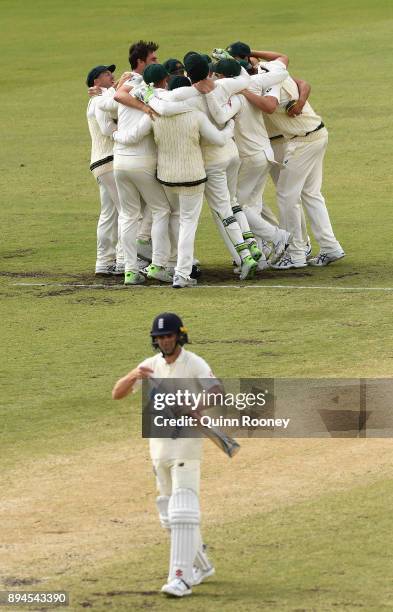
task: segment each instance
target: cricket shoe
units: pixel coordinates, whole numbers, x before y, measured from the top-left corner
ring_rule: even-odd
[[[190,274],[190,277],[193,279],[197,279],[201,277],[202,271],[200,266],[198,260],[193,260],[196,261],[197,261],[197,263],[193,263],[192,270]]]
[[[326,266],[333,262],[345,257],[345,253],[341,248],[331,253],[324,253],[320,252],[317,257],[311,258],[308,262],[311,266],[315,266],[319,267]]]
[[[107,264],[109,265],[104,265],[96,266],[95,271],[95,275],[97,276],[101,276],[105,277],[112,276],[117,274],[116,269],[116,264]]]
[[[144,271],[149,265],[149,261],[139,257],[137,257],[137,266],[139,271],[143,273],[144,273]]]
[[[124,281],[124,285],[128,286],[135,285],[139,285],[144,283],[145,281],[145,277],[139,272],[127,271],[129,272],[125,272]]]
[[[240,273],[240,280],[244,280],[252,278],[254,275],[258,265],[251,255],[247,255],[241,264]]]
[[[293,262],[290,255],[284,255],[277,263],[273,264],[272,263],[270,267],[273,269],[280,270],[286,270],[294,268],[300,268],[307,267],[307,263],[306,261],[302,262]]]
[[[147,278],[162,281],[160,282],[173,283],[173,277],[164,267],[155,265],[151,263],[145,270]]]
[[[270,268],[270,262],[268,262],[264,255],[262,258],[261,257],[257,263],[257,271],[263,271]]]
[[[138,238],[137,243],[137,252],[140,257],[150,262],[152,261],[152,245],[151,241],[143,240]]]
[[[261,249],[267,260],[270,256],[272,252],[272,248],[269,244],[269,243],[263,240],[261,242]]]
[[[181,597],[192,594],[192,591],[189,585],[180,578],[176,578],[166,584],[161,588],[161,592],[169,596],[177,597]]]
[[[196,287],[197,285],[197,280],[190,277],[184,277],[180,275],[176,274],[175,274],[173,278],[173,288],[177,289],[181,288],[192,287]]]
[[[200,584],[205,580],[211,576],[215,575],[215,568],[212,566],[207,569],[202,569],[198,567],[194,566],[193,569],[193,577],[192,586],[196,586]]]
[[[250,253],[254,260],[257,262],[260,260],[263,254],[261,250],[259,249],[258,245],[254,242],[255,243],[250,243],[248,246]]]
[[[124,262],[116,262],[115,271],[115,275],[124,275],[125,271],[125,267]]]
[[[291,234],[285,230],[281,229],[278,229],[278,240],[275,242],[273,242],[273,247],[272,252],[269,259],[270,264],[274,264],[279,261],[287,248],[291,237]]]

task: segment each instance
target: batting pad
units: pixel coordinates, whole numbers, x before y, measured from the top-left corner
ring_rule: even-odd
[[[200,542],[200,534],[199,530],[200,516],[199,500],[197,494],[190,489],[176,489],[170,498],[168,506],[168,513],[171,530],[171,543],[169,576],[169,580],[176,578],[181,578],[188,584],[192,584],[193,574],[193,564]]]
[[[170,524],[168,514],[168,507],[170,496],[158,496],[156,499],[156,503],[159,513],[159,517],[162,527],[170,531]]]
[[[241,259],[233,244],[232,240],[231,240],[227,230],[229,228],[225,228],[221,219],[221,218],[217,212],[211,209],[210,209],[214,221],[222,238],[223,238],[225,244],[232,258],[236,263],[237,266],[241,265]]]

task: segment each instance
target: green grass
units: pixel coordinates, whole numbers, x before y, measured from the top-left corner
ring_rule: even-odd
[[[182,599],[181,608],[187,611],[208,610],[247,611],[251,610],[300,611],[353,610],[379,611],[390,610],[393,604],[393,594],[390,577],[393,568],[391,557],[391,536],[386,540],[391,524],[389,507],[393,500],[393,480],[364,487],[356,487],[344,493],[323,496],[309,502],[293,504],[272,512],[260,513],[255,509],[251,516],[203,530],[218,574],[199,587],[194,587],[192,599]],[[70,577],[68,582],[58,578],[54,588],[69,589],[72,603],[77,610],[83,602],[90,602],[95,610],[106,610],[108,606],[118,610],[142,610],[146,608],[171,610],[179,604],[160,595],[159,590],[165,580],[168,544],[164,531],[156,546],[134,550],[132,557],[104,567],[100,573],[87,569],[82,576]]]
[[[391,1],[330,0],[321,6],[310,0],[265,5],[253,0],[244,5],[227,0],[223,6],[205,1],[114,1],[2,0],[0,30],[4,66],[1,93],[3,128],[0,167],[3,206],[0,263],[1,364],[0,433],[3,473],[47,456],[78,453],[102,443],[114,444],[139,436],[139,418],[130,419],[130,412],[139,413],[139,398],[117,404],[109,398],[114,380],[151,352],[148,334],[152,318],[161,310],[179,311],[190,330],[191,349],[205,357],[219,376],[234,377],[386,377],[392,375],[391,322],[393,292],[365,291],[360,288],[392,288],[393,256],[390,248],[392,220],[389,147],[393,137],[389,109],[393,10]],[[205,209],[197,236],[197,252],[206,273],[196,291],[173,292],[170,288],[75,288],[50,284],[94,283],[95,229],[98,210],[98,191],[88,169],[90,145],[85,116],[87,100],[84,79],[92,65],[116,62],[119,73],[127,69],[128,43],[141,37],[160,41],[159,58],[181,57],[190,48],[206,52],[240,38],[257,48],[271,48],[289,54],[291,74],[311,81],[311,102],[329,128],[330,140],[325,165],[324,192],[337,236],[348,254],[345,259],[327,268],[285,273],[268,272],[254,281],[260,288],[236,288],[228,256]],[[219,570],[217,582],[202,587],[197,598],[181,604],[185,609],[276,610],[383,610],[392,604],[392,591],[386,584],[388,558],[383,547],[392,525],[386,501],[392,494],[391,482],[380,481],[373,486],[323,498],[215,528],[206,529]],[[100,591],[119,590],[155,590],[161,585],[166,559],[164,547],[148,547],[119,560],[114,550],[112,565],[90,567],[82,577],[69,572],[66,581],[76,600],[92,599],[95,609],[106,609],[104,596],[96,596],[84,578],[97,579]],[[155,594],[111,598],[113,610],[165,607]],[[265,200],[274,208],[274,191],[269,185]],[[20,283],[50,283],[41,287],[20,287]],[[363,503],[368,519],[356,518]],[[300,290],[291,286],[338,288]],[[217,283],[234,288],[202,288]]]

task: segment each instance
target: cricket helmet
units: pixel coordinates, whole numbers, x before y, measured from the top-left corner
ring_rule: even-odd
[[[150,334],[153,346],[156,350],[158,348],[158,344],[156,340],[157,336],[162,336],[174,333],[177,334],[177,341],[180,346],[182,346],[188,342],[187,330],[183,325],[182,321],[178,315],[174,313],[165,312],[160,314],[153,320],[152,327]]]

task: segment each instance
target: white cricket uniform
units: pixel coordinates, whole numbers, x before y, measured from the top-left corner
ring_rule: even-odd
[[[226,231],[233,245],[242,248],[242,255],[250,254],[244,241],[242,229],[233,214],[231,203],[231,195],[229,189],[236,185],[237,175],[240,163],[238,151],[234,142],[231,138],[223,148],[213,145],[202,138],[201,145],[207,178],[205,189],[205,197],[210,207],[220,218],[226,227]],[[149,105],[160,114],[168,116],[176,114],[190,108],[196,109],[206,114],[214,122],[207,105],[205,95],[201,94],[193,87],[182,87],[171,91],[161,91],[149,101]],[[250,77],[243,68],[242,73],[237,77],[223,80],[228,81],[227,86],[232,93],[239,92],[249,84]],[[232,197],[235,198],[235,190]]]
[[[164,191],[160,184],[156,180],[155,175],[157,159],[157,152],[153,138],[151,133],[135,145],[125,145],[116,143],[113,149],[114,157],[114,172],[121,205],[121,223],[124,248],[125,270],[129,271],[138,272],[137,257],[137,244],[138,224],[141,214],[141,196],[152,213],[152,242],[153,246],[152,263],[156,265],[165,267],[168,263],[170,252],[170,245],[168,229],[170,207]],[[128,130],[137,124],[144,113],[140,110],[118,104],[118,133],[121,134],[123,130]],[[141,75],[135,75],[128,83],[135,86],[140,84],[142,80]]]
[[[197,226],[202,206],[204,186],[207,179],[200,144],[200,138],[215,145],[223,147],[232,135],[232,131],[230,127],[220,131],[210,122],[204,113],[196,110],[191,110],[169,117],[159,117],[152,121],[146,114],[134,129],[114,136],[116,142],[137,143],[153,130],[158,151],[157,168],[157,180],[163,185],[171,206],[172,211],[180,212],[178,235],[178,254],[175,273],[187,278],[192,270],[194,243]]]
[[[199,491],[200,487],[200,464],[203,442],[202,438],[150,438],[150,453],[154,468],[159,495],[156,501],[162,526],[171,531],[171,547],[168,582],[177,577],[181,577],[189,585],[192,580],[194,563],[200,567],[206,568],[210,567],[210,563],[204,551],[200,529]],[[215,386],[217,382],[208,364],[199,356],[182,348],[176,361],[168,365],[161,353],[147,359],[139,365],[153,369],[152,379],[187,379],[187,388],[191,391],[197,393]]]
[[[309,218],[312,231],[323,252],[329,253],[342,249],[334,235],[325,202],[321,193],[323,161],[328,142],[328,133],[322,122],[321,117],[316,114],[307,101],[300,116],[289,117],[284,109],[288,102],[299,98],[298,88],[294,80],[289,76],[280,87],[280,105],[272,115],[265,115],[265,122],[276,157],[285,167],[276,178],[277,199],[280,215],[280,225],[293,235],[287,251],[294,262],[305,263],[306,242],[302,228],[302,203]]]
[[[116,261],[118,266],[123,265],[123,255],[121,245],[121,238],[120,225],[118,221],[120,210],[120,204],[113,171],[113,145],[112,134],[117,128],[116,123],[110,113],[100,109],[98,105],[99,97],[94,97],[89,100],[87,108],[87,120],[92,143],[90,169],[98,184],[100,193],[101,208],[97,228],[97,249],[96,272],[104,271]],[[102,89],[104,96],[114,94],[114,88]]]
[[[277,227],[267,222],[261,217],[262,209],[262,194],[271,165],[277,165],[264,122],[262,112],[254,106],[242,95],[230,95],[225,83],[226,79],[221,79],[215,82],[222,85],[205,96],[211,113],[218,123],[222,123],[235,116],[235,141],[238,148],[241,163],[237,180],[237,200],[246,214],[248,222],[253,233],[264,240],[274,242],[277,238]],[[253,93],[263,96],[273,96],[279,100],[280,90],[278,85],[287,77],[288,73],[283,63],[278,60],[270,63],[272,68],[270,72],[252,75],[248,89]]]

